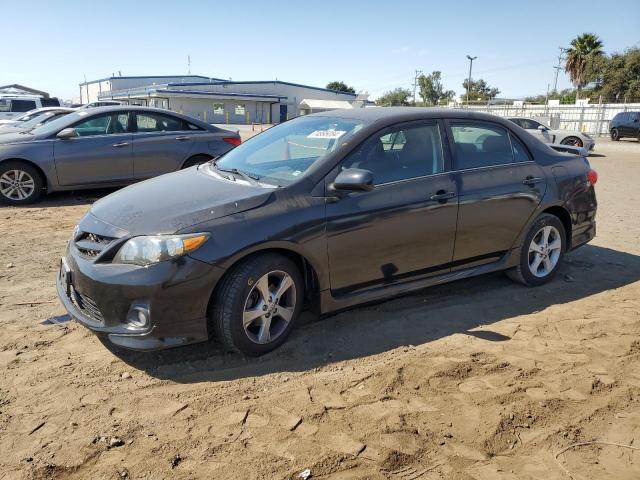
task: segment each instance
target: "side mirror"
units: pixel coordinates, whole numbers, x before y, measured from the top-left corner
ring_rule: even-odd
[[[374,188],[373,181],[373,174],[368,170],[353,168],[344,170],[338,174],[332,185],[333,190],[350,191],[369,191]]]
[[[544,132],[548,130],[548,128],[543,125],[539,125],[537,128],[539,131]]]
[[[62,139],[68,139],[72,138],[77,137],[77,133],[75,129],[73,128],[66,128],[62,130],[56,135],[57,138]]]

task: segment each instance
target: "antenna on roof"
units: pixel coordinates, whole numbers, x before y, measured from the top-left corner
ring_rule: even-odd
[[[118,71],[120,78],[122,76],[121,71]]]
[[[190,55],[188,55],[188,74],[191,75],[191,64]]]

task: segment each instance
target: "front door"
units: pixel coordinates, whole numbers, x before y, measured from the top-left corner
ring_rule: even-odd
[[[180,169],[186,158],[193,144],[193,137],[197,132],[189,129],[187,123],[181,119],[170,115],[151,112],[135,112],[135,127],[133,135],[133,151],[134,175],[136,180],[148,178]]]
[[[128,117],[128,112],[112,112],[88,118],[73,125],[78,137],[67,139],[54,139],[54,157],[58,179],[61,185],[72,185],[129,182],[132,178],[133,173],[132,152],[132,136],[129,132]]]
[[[372,136],[346,158],[337,170],[352,168],[366,169],[373,173],[375,186],[372,191],[344,193],[327,205],[327,231],[331,289],[335,296],[397,282],[414,277],[432,275],[447,271],[452,258],[458,205],[454,175],[445,171],[448,161],[442,145],[441,126],[436,122],[413,122],[387,129]]]
[[[459,208],[454,257],[457,268],[463,268],[471,263],[484,263],[496,260],[512,247],[518,235],[541,201],[546,188],[546,178],[542,169],[531,158],[525,146],[502,126],[488,122],[458,120],[448,122],[454,158],[454,167],[457,171],[459,189]]]
[[[288,109],[287,105],[282,105],[282,103],[279,107],[279,109],[280,123],[284,122],[288,120]]]

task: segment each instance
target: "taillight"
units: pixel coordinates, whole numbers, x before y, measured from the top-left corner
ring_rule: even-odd
[[[596,184],[598,179],[598,175],[596,171],[592,169],[591,169],[587,172],[587,176],[588,184],[592,186]]]
[[[241,140],[240,137],[224,137],[223,140],[224,141],[235,146],[237,146],[241,144]]]

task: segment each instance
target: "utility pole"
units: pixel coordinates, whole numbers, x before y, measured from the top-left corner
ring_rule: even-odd
[[[472,66],[474,60],[478,58],[477,56],[473,57],[469,55],[467,55],[467,59],[469,59],[470,63],[468,80],[467,87],[467,94],[466,103],[468,108],[469,103],[469,99],[471,86],[471,82]]]
[[[557,87],[558,75],[561,68],[561,64],[564,58],[564,54],[567,50],[567,49],[563,47],[559,47],[560,51],[560,53],[558,57],[558,62],[557,66],[554,66],[555,72],[554,87],[552,92],[555,93],[557,92]]]
[[[414,86],[413,93],[413,99],[414,107],[416,104],[416,91],[418,83],[418,78],[423,72],[420,70],[415,70],[415,74],[413,88]]]
[[[191,75],[191,64],[190,55],[188,55],[188,74]]]

